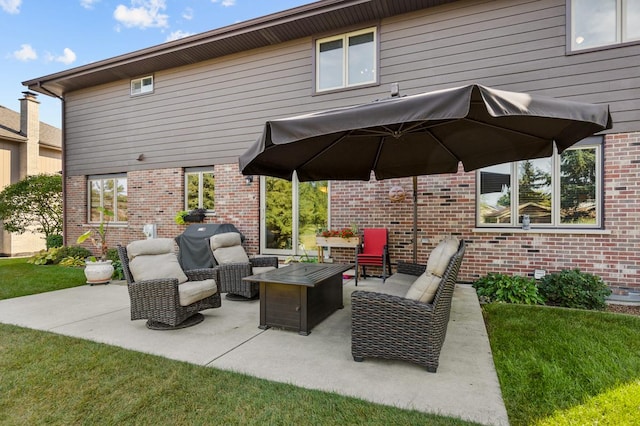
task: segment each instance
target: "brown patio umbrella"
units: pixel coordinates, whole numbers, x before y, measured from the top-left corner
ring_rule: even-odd
[[[561,152],[582,139],[612,126],[608,105],[591,104],[500,90],[475,84],[467,86],[375,101],[370,103],[312,113],[266,122],[262,135],[239,159],[240,169],[244,175],[265,175],[291,180],[295,170],[300,181],[333,180],[369,180],[372,170],[377,180],[401,177],[457,172],[459,162],[468,171],[492,165],[521,160],[547,157],[553,154],[553,144]],[[417,232],[414,219],[414,253]]]

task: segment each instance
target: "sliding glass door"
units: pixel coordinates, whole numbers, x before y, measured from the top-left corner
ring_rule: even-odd
[[[261,211],[261,251],[266,254],[301,255],[305,253],[312,254],[316,253],[315,236],[319,231],[328,227],[329,197],[328,181],[306,182],[298,182],[295,178],[291,182],[281,179],[264,176],[261,180],[261,198],[262,202]]]

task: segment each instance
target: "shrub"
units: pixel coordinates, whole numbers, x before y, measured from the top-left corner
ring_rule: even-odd
[[[67,257],[79,258],[84,260],[92,255],[91,251],[83,247],[79,246],[65,246],[60,248],[60,249],[56,256],[57,260],[55,263],[59,263],[63,259]]]
[[[47,249],[61,247],[63,246],[63,239],[62,235],[58,234],[54,234],[52,235],[48,235],[46,238],[46,245]]]
[[[549,274],[542,279],[539,288],[540,292],[546,299],[548,304],[558,306],[574,308],[597,310],[601,310],[605,308],[605,298],[611,294],[611,290],[601,278],[592,274],[582,272],[578,269],[572,270],[564,270],[560,272]]]
[[[71,267],[80,267],[85,266],[85,258],[79,257],[67,256],[60,260],[59,264],[60,266]]]
[[[112,276],[113,279],[121,280],[124,279],[124,274],[121,262],[118,253],[116,249],[109,249],[107,252],[107,259],[112,261],[112,265],[114,268],[114,272]]]
[[[523,304],[544,304],[544,299],[540,294],[534,279],[520,276],[510,276],[505,274],[495,273],[490,273],[473,283],[473,285],[481,301],[492,302],[499,302]]]
[[[64,259],[69,257],[83,259],[91,255],[91,252],[85,248],[77,246],[71,247],[64,246],[60,247],[56,247],[40,251],[28,259],[27,262],[38,265],[55,264],[59,264]],[[69,266],[67,261],[63,266]]]
[[[58,254],[62,248],[58,247],[56,248],[51,248],[47,250],[42,250],[30,257],[26,262],[38,265],[43,265],[59,263]]]

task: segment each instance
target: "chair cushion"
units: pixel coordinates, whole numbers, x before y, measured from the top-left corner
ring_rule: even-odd
[[[457,251],[459,246],[459,241],[454,237],[447,237],[438,244],[436,248],[430,253],[426,268],[426,271],[438,277],[442,277],[451,258]]]
[[[419,301],[425,303],[430,303],[434,300],[436,292],[441,281],[441,278],[428,272],[425,272],[414,282],[406,293],[405,298]]]
[[[230,263],[249,263],[249,259],[243,247],[241,246],[233,246],[231,247],[222,247],[214,250],[213,254],[218,264],[222,265]]]
[[[129,268],[135,282],[136,281],[141,281],[157,279],[177,278],[179,283],[185,283],[188,279],[179,264],[176,253],[169,253],[150,255],[136,255],[129,263]]]
[[[208,279],[200,281],[189,281],[179,285],[178,287],[180,303],[181,306],[188,306],[207,297],[214,295],[217,291],[217,286],[214,279]]]
[[[174,244],[173,239],[167,238],[157,238],[155,239],[151,239],[134,241],[127,245],[127,253],[130,260],[140,255],[152,255],[170,253],[174,252]]]
[[[225,233],[216,234],[210,237],[210,242],[211,250],[214,251],[219,248],[223,247],[240,246],[242,243],[240,234],[235,232],[229,232]]]

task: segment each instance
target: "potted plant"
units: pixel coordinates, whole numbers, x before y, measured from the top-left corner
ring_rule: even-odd
[[[100,222],[97,227],[93,227],[81,235],[77,239],[77,243],[82,245],[88,238],[101,255],[98,260],[94,255],[87,258],[85,262],[85,275],[87,279],[87,283],[91,285],[96,284],[105,284],[110,281],[114,271],[112,261],[107,259],[108,246],[106,238],[108,227],[105,221],[107,217],[112,217],[114,213],[102,207],[98,209],[102,213]]]
[[[189,214],[189,212],[185,210],[180,210],[182,211],[178,211],[174,217],[174,220],[176,224],[180,225],[184,225],[186,222],[186,218]]]
[[[190,211],[183,210],[176,213],[174,217],[175,223],[179,225],[183,225],[189,222],[202,222],[204,219],[207,210],[198,208]]]
[[[316,242],[318,246],[335,247],[349,247],[360,244],[359,243],[358,231],[356,226],[352,225],[351,227],[347,227],[336,230],[323,230],[316,238]]]

